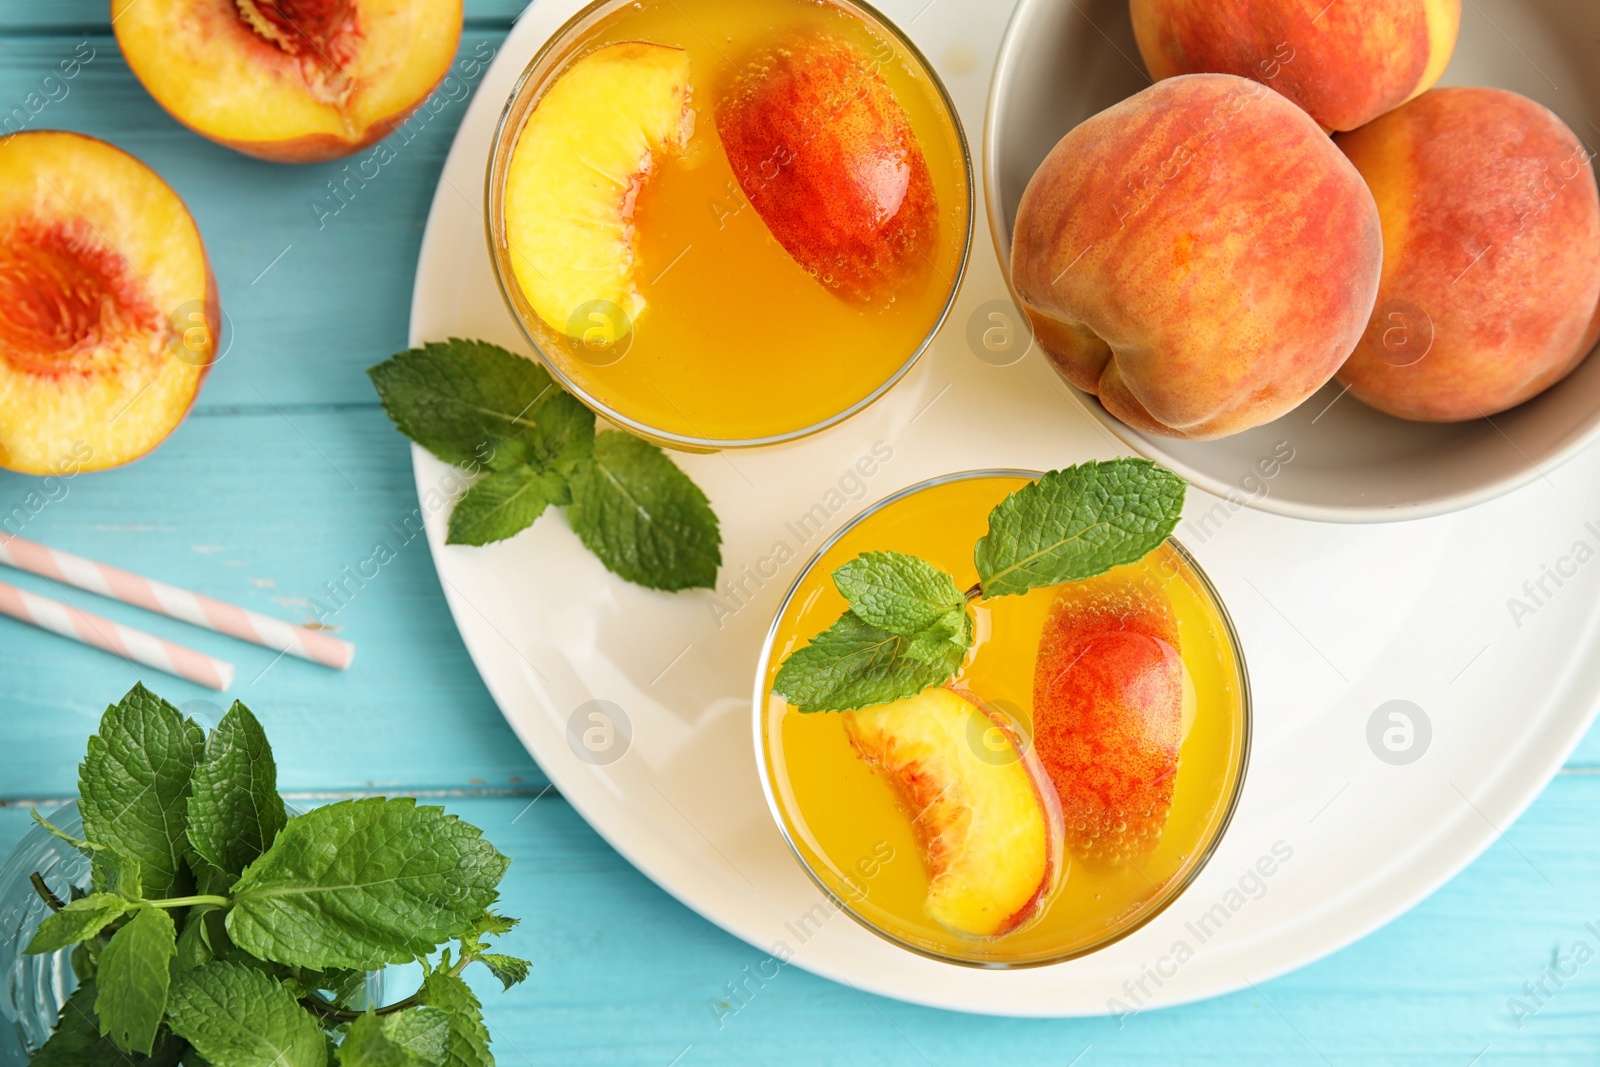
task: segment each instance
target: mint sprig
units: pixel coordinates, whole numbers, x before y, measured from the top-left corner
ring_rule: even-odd
[[[507,933],[517,921],[489,912],[508,862],[469,823],[409,799],[373,798],[330,805],[287,819],[266,734],[248,709],[236,703],[209,737],[171,705],[138,685],[106,714],[79,773],[84,806],[101,805],[81,840],[44,825],[92,858],[94,892],[64,903],[34,878],[51,910],[24,951],[35,954],[69,949],[80,985],[34,1065],[205,1064],[209,1067],[375,1067],[382,1064],[493,1067],[480,1005],[459,975],[477,961],[509,987],[527,977],[528,962],[489,950],[490,939]],[[425,982],[411,997],[373,1011],[359,1003],[367,967],[421,961]],[[138,813],[148,793],[162,797],[168,821],[141,827],[107,806],[116,798]],[[144,869],[165,874],[155,893],[140,884]]]
[[[988,532],[976,545],[974,555],[980,584],[964,594],[950,575],[919,557],[893,551],[865,552],[836,569],[832,579],[850,607],[835,623],[786,657],[775,677],[772,690],[802,712],[845,711],[903,699],[947,682],[960,671],[973,640],[972,617],[965,611],[968,601],[1085,579],[1142,558],[1168,538],[1180,517],[1186,486],[1182,478],[1146,460],[1124,459],[1087,463],[1046,474],[1015,491],[991,511]]]
[[[721,560],[719,523],[703,493],[659,447],[621,432],[595,433],[595,414],[557,384],[540,364],[487,342],[453,339],[400,353],[368,370],[386,411],[401,432],[443,460],[483,474],[455,506],[448,528],[448,544],[482,545],[508,538],[532,524],[552,506],[566,509],[568,521],[583,543],[614,573],[635,584],[666,591],[713,587]]]
[[[975,546],[974,557],[984,597],[1019,594],[1034,588],[1087,579],[1142,558],[1165,541],[1180,519],[1187,485],[1181,477],[1147,460],[1122,459],[1087,463],[1048,473],[1011,494],[990,512],[989,531]]]

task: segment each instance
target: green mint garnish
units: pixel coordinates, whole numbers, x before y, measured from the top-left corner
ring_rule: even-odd
[[[189,847],[185,834],[190,777],[204,746],[204,732],[172,706],[139,685],[103,715],[99,732],[89,739],[87,753],[79,772],[80,806],[86,839],[95,844],[114,847],[139,861],[145,895],[168,896],[176,884],[189,880],[183,861]]]
[[[508,861],[468,823],[412,800],[375,798],[333,804],[287,819],[266,734],[252,712],[237,702],[209,736],[169,704],[138,685],[106,713],[81,769],[85,830],[81,840],[37,820],[91,858],[94,892],[65,903],[35,874],[37,892],[52,908],[24,950],[33,955],[72,949],[71,964],[81,986],[33,1063],[50,1067],[123,1067],[133,1061],[159,1067],[202,1062],[214,1067],[493,1067],[481,1006],[459,975],[469,964],[481,963],[508,988],[528,976],[529,962],[490,950],[489,940],[510,932],[517,920],[489,912]],[[425,982],[413,995],[366,1015],[356,1007],[370,967],[421,961]],[[141,873],[153,870],[163,876],[153,892]],[[152,826],[129,820],[164,813]]]
[[[703,492],[657,447],[626,433],[605,433],[596,438],[593,457],[571,476],[572,501],[567,518],[582,542],[613,572],[633,583],[667,591],[713,587],[721,557],[718,522]]]
[[[1147,460],[1122,459],[1087,463],[1048,473],[1011,494],[991,511],[988,534],[977,542],[974,555],[984,597],[1017,594],[1034,588],[1087,579],[1120,565],[1138,561],[1165,541],[1180,519],[1186,487],[1183,479]]]
[[[269,847],[286,822],[285,807],[276,789],[276,766],[263,728],[249,710],[236,701],[204,744],[203,756],[193,773],[188,811],[188,837],[195,853],[218,871],[236,876]]]
[[[289,822],[267,854],[250,866],[230,891],[233,907],[227,917],[227,932],[238,947],[255,956],[290,966],[369,968],[411,961],[463,932],[496,899],[496,887],[510,862],[482,838],[479,830],[438,807],[418,806],[409,799],[373,798],[327,804]]]
[[[950,575],[918,557],[891,551],[866,552],[836,569],[832,578],[851,607],[837,622],[787,657],[774,679],[773,691],[802,712],[844,711],[902,699],[949,681],[961,668],[973,640],[972,619],[965,609],[968,598],[1018,594],[1033,588],[1086,579],[1142,558],[1164,541],[1179,520],[1186,486],[1182,479],[1144,459],[1088,463],[1046,474],[1009,495],[991,511],[988,531],[974,549],[980,584],[969,594],[962,593]]]
[[[53,952],[85,941],[97,935],[112,922],[126,914],[130,907],[129,901],[120,896],[108,893],[93,893],[70,902],[62,909],[47,916],[25,949],[25,954],[37,954]]]
[[[99,955],[97,977],[100,990],[94,1007],[104,1034],[124,1053],[151,1053],[167,1004],[171,976],[170,965],[176,953],[176,932],[173,918],[166,911],[145,905],[135,910],[131,919],[114,933]]]
[[[916,639],[872,626],[848,611],[829,628],[787,657],[775,680],[773,690],[803,712],[848,710],[906,698],[946,681],[959,670],[971,641],[970,616],[963,614],[964,624],[956,640],[944,639],[938,646],[938,654],[926,661],[907,654]]]
[[[486,342],[455,339],[405,351],[368,370],[385,409],[400,431],[441,459],[483,475],[457,504],[450,521],[447,543],[477,545],[505,539],[534,523],[549,507],[565,507],[570,526],[608,569],[634,584],[667,591],[713,587],[720,560],[720,526],[703,493],[658,447],[622,432],[595,433],[595,415],[559,386],[539,363]]]
[[[210,1063],[230,1067],[327,1067],[329,1047],[314,1015],[299,1003],[283,985],[261,970],[240,963],[211,962],[182,974],[172,989],[169,1016],[171,1028]]]
[[[866,552],[834,571],[833,579],[839,591],[851,603],[851,611],[864,622],[892,633],[915,636],[963,609],[965,598],[952,577],[918,557],[892,551]]]

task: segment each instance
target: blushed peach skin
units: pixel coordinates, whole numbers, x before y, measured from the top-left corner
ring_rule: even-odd
[[[1600,328],[1600,195],[1587,151],[1561,119],[1532,100],[1498,89],[1451,88],[1432,91],[1363,128],[1335,139],[1372,187],[1382,220],[1386,254],[1374,322],[1339,375],[1354,396],[1389,414],[1422,421],[1460,421],[1494,414],[1524,402],[1569,374],[1593,348]],[[1426,349],[1402,345],[1423,329]]]
[[[388,135],[418,107],[450,70],[462,28],[462,0],[112,0],[113,29],[129,66],[153,97],[176,119],[199,134],[251,156],[284,163],[323,161],[349,155]]]
[[[1048,358],[1070,383],[1097,396],[1109,413],[1139,430],[1167,436],[1214,439],[1270,421],[1292,409],[1328,381],[1356,344],[1371,314],[1383,254],[1377,210],[1361,177],[1305,112],[1268,88],[1232,75],[1191,75],[1165,80],[1085,121],[1060,141],[1036,172],[1020,202],[1011,257],[1012,283]]]
[[[1436,85],[1454,51],[1461,18],[1462,0],[1177,0],[1131,0],[1130,7],[1137,43],[1150,73],[1157,79],[1192,73],[1227,73],[1262,81],[1306,109],[1325,130],[1353,130]]]

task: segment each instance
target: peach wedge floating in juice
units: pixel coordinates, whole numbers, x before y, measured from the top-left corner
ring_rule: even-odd
[[[577,17],[534,59],[508,105],[489,165],[490,249],[506,300],[533,347],[565,386],[613,422],[660,443],[691,449],[771,444],[831,425],[876,399],[906,371],[940,324],[955,294],[970,243],[971,189],[965,142],[952,107],[930,68],[894,28],[847,0],[644,0],[596,4]]]
[[[181,200],[156,174],[134,158],[101,140],[67,132],[39,131],[0,137],[0,442],[0,467],[32,474],[62,474],[113,467],[138,458],[163,441],[184,418],[215,356],[221,314],[214,280],[199,231]]]
[[[1225,610],[1195,562],[1159,528],[1137,558],[1087,578],[1021,589],[1010,577],[986,577],[982,539],[999,524],[1004,501],[1035,480],[1028,472],[989,471],[947,476],[898,493],[851,522],[806,568],[780,609],[765,650],[755,709],[759,767],[778,825],[807,873],[861,924],[903,947],[943,960],[1000,967],[1054,962],[1098,949],[1139,927],[1176,899],[1203,866],[1228,822],[1242,784],[1248,749],[1249,703],[1243,660]],[[955,588],[976,635],[948,681],[913,695],[833,713],[790,703],[798,683],[778,680],[800,654],[818,647],[859,612],[879,620],[888,584],[850,569],[892,554],[915,556],[954,581],[917,587],[935,615]],[[876,661],[902,663],[912,644],[885,642]],[[961,629],[934,622],[936,636]]]

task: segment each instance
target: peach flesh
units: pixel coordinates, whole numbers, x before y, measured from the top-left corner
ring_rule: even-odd
[[[461,0],[112,0],[114,30],[130,67],[156,100],[179,121],[202,135],[244,153],[278,162],[315,162],[346,156],[382,139],[407,119],[449,71],[461,32]]]
[[[88,374],[94,367],[94,349],[103,342],[138,334],[157,334],[165,329],[161,316],[140,289],[123,257],[103,246],[85,221],[75,220],[47,223],[26,219],[0,238],[0,357],[17,370],[38,377],[54,377],[70,373]]]
[[[138,458],[167,438],[186,414],[214,358],[221,324],[216,288],[195,223],[171,188],[139,161],[102,141],[72,133],[37,131],[0,138],[0,466],[25,473],[44,474],[104,469]]]

